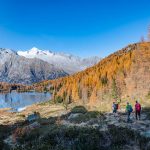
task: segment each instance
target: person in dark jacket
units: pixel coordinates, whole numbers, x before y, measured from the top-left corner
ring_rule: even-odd
[[[113,102],[112,109],[113,113],[116,113],[117,111],[117,106],[115,102]]]

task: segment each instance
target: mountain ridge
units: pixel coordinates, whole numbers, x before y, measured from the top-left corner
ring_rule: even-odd
[[[25,84],[29,84],[47,79],[52,79],[64,76],[68,74],[62,70],[54,67],[53,65],[49,64],[46,62],[37,58],[29,59],[18,55],[17,52],[14,51],[10,49],[2,49],[1,47],[0,52],[0,82],[19,83]]]
[[[72,74],[85,69],[93,65],[98,62],[99,58],[95,57],[87,59],[82,59],[79,57],[68,54],[62,53],[55,53],[51,51],[47,50],[39,50],[38,48],[34,47],[31,50],[27,51],[18,51],[18,52],[11,49],[0,48],[0,82],[16,83],[29,84],[42,81],[43,80],[54,79],[65,76],[69,74]]]
[[[21,56],[23,56],[27,58],[38,58],[47,62],[54,65],[56,67],[60,69],[62,69],[69,74],[73,74],[77,72],[81,71],[96,64],[102,58],[97,57],[97,56],[86,58],[80,58],[79,56],[75,56],[71,54],[54,52],[47,50],[41,50],[35,47],[33,47],[33,48],[27,51],[18,51],[17,54]]]

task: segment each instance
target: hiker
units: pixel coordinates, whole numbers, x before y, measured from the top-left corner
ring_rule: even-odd
[[[136,120],[140,119],[138,120],[140,120],[141,109],[141,105],[137,102],[139,101],[136,101],[135,108],[135,112]]]
[[[127,118],[127,122],[130,122],[130,114],[131,114],[133,110],[131,105],[130,105],[128,101],[126,106]]]
[[[117,106],[115,102],[114,101],[112,107],[113,113],[116,113],[117,111]]]
[[[117,99],[116,103],[117,101],[117,110],[121,108],[120,107],[121,99]]]

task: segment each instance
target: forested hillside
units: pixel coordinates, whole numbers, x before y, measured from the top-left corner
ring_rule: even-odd
[[[150,43],[146,42],[132,44],[110,55],[102,60],[96,65],[83,71],[70,76],[65,77],[50,81],[45,81],[34,85],[37,89],[46,88],[52,92],[54,101],[62,101],[67,103],[74,102],[80,102],[84,104],[95,104],[106,100],[121,99],[125,99],[145,98],[149,97],[150,93]]]

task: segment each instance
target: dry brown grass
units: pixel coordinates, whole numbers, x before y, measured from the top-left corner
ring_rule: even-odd
[[[35,111],[40,113],[41,118],[47,118],[56,116],[60,116],[63,113],[65,113],[65,110],[63,106],[61,105],[53,105],[55,104],[48,105],[50,104],[42,105],[34,104],[34,105],[27,107],[24,111],[20,112],[15,112],[17,113],[12,112],[8,112],[9,109],[1,109],[0,112],[0,124],[5,125],[10,125],[16,123],[16,122],[25,120],[26,116],[29,116],[27,115],[34,113],[32,112],[36,112]]]

